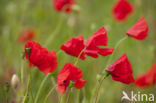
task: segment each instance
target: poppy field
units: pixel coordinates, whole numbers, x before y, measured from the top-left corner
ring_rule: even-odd
[[[156,16],[155,12],[156,8],[156,0],[44,0],[1,0],[0,3],[0,83],[0,103],[156,103],[155,94],[156,96],[156,40]]]

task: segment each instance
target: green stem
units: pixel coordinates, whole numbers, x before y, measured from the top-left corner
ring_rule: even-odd
[[[29,74],[27,86],[25,95],[22,103],[26,103],[24,102],[26,101],[28,97],[28,93],[30,84],[30,80],[31,78],[30,74]]]
[[[49,74],[45,76],[41,83],[38,91],[36,96],[35,101],[34,103],[37,103],[39,96],[44,84],[45,84],[45,82],[50,75],[51,74]]]
[[[97,103],[98,101],[99,92],[104,79],[108,76],[103,76],[101,79],[96,92],[95,97],[95,102],[93,103]]]
[[[63,21],[62,15],[60,14],[59,22],[58,23],[54,32],[52,32],[48,38],[45,43],[45,46],[48,46],[49,44],[54,38],[58,33],[62,25]]]
[[[56,83],[56,82],[53,76],[51,79],[53,85],[57,84]]]
[[[70,102],[69,101],[70,96],[71,92],[71,88],[69,88],[69,91],[68,91],[66,103]]]
[[[116,50],[122,42],[128,38],[128,36],[125,36],[125,37],[119,40],[115,46],[114,49],[115,50],[113,54],[111,55],[110,56],[106,65],[106,68],[108,68],[108,65],[109,67],[111,60],[112,62],[112,58],[114,55]],[[104,71],[103,70],[103,72],[104,72]]]
[[[24,60],[22,58],[21,63],[21,84],[23,84],[23,80],[24,74],[23,76],[24,72]]]
[[[80,53],[77,58],[74,64],[76,66],[78,62],[80,57],[86,48],[86,46]]]
[[[100,82],[97,88],[97,90],[95,96],[95,102],[93,103],[97,103],[98,101],[99,92],[103,81],[108,75],[104,75],[100,80]],[[122,42],[128,38],[128,36],[125,37],[118,41],[114,48],[114,50],[116,50]],[[106,67],[107,69],[108,67],[109,66],[111,61],[112,61],[112,57],[113,57],[115,53],[113,53],[108,60]],[[105,68],[103,71],[104,74],[105,70]]]
[[[80,90],[78,90],[77,95],[77,103],[81,102],[80,101]]]
[[[52,92],[53,92],[56,87],[56,85],[55,85],[46,96],[44,102],[45,103],[46,103],[48,98]]]
[[[60,97],[58,103],[61,103],[63,95],[60,95]]]
[[[86,96],[86,92],[84,87],[83,89],[83,103],[85,100],[85,103],[87,102]]]
[[[60,50],[55,53],[58,55],[61,53],[61,50]]]
[[[32,73],[30,69],[30,90],[32,101],[32,103],[34,103],[34,99],[32,91]]]

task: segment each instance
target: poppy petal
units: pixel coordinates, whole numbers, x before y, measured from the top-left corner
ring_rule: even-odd
[[[86,82],[86,80],[78,80],[77,82],[76,80],[75,86],[78,90],[79,89],[83,88]]]
[[[103,56],[106,56],[112,54],[114,50],[113,48],[102,48],[104,49],[99,49],[98,53]]]
[[[110,72],[111,75],[113,80],[123,82],[121,83],[129,84],[134,82],[133,73],[133,71],[130,63],[128,59],[126,54],[123,55],[116,61],[105,70],[109,72]]]
[[[143,18],[145,17],[143,17],[139,19],[136,24],[131,27],[127,32],[128,37],[129,36],[133,36],[132,37],[138,40],[143,40],[147,37],[148,33],[148,25],[145,19]]]

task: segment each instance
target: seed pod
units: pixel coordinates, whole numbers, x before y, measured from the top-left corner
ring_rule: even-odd
[[[17,75],[15,73],[12,77],[11,82],[11,86],[16,89],[18,87],[19,83],[19,79]]]

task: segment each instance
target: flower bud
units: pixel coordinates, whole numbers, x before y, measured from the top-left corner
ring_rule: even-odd
[[[94,31],[95,31],[96,27],[97,27],[96,23],[92,23],[90,27],[91,30]]]
[[[110,74],[110,72],[106,71],[104,73],[100,73],[96,75],[98,76],[96,77],[99,82],[102,78],[102,77],[106,77],[105,78],[109,76]]]
[[[77,13],[81,12],[79,11],[81,10],[79,5],[73,5],[72,8],[73,12]]]
[[[31,48],[30,47],[26,47],[26,51],[28,55],[30,54],[31,50]]]
[[[29,94],[25,97],[24,98],[24,103],[28,103],[29,101]]]
[[[23,51],[21,54],[21,58],[24,59],[25,55],[25,53]]]
[[[104,25],[104,26],[107,31],[111,31],[112,27],[108,24],[106,25]]]
[[[18,87],[19,83],[19,79],[17,75],[15,74],[14,74],[11,79],[11,86],[16,89]]]
[[[4,90],[8,93],[10,89],[10,85],[7,81],[4,86]]]
[[[96,78],[99,82],[100,81],[103,75],[100,73],[98,74],[97,74]]]

